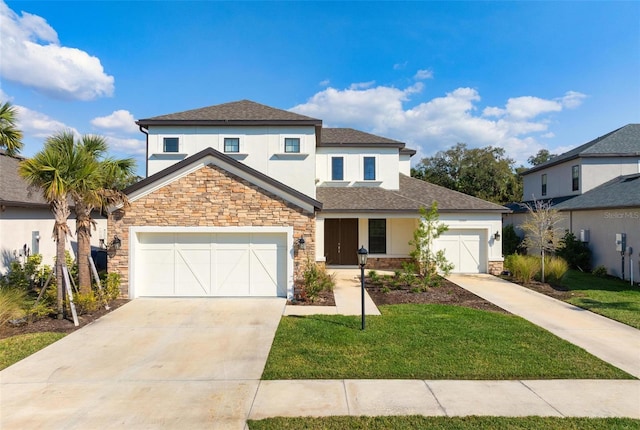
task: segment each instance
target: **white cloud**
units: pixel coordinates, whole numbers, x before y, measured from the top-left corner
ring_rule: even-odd
[[[94,118],[90,123],[94,126],[102,129],[120,131],[126,133],[137,133],[139,129],[135,122],[134,116],[128,110],[118,110],[107,116]]]
[[[330,80],[328,79],[326,79],[321,81],[320,80],[319,85],[325,87],[329,85],[330,84]]]
[[[109,145],[110,152],[117,152],[123,154],[127,156],[142,156],[146,155],[146,146],[145,141],[140,139],[126,138],[120,138],[112,136],[107,136],[107,140]]]
[[[415,162],[440,150],[446,150],[459,142],[466,143],[470,147],[496,146],[504,148],[508,156],[520,163],[526,163],[526,158],[545,146],[538,141],[553,135],[549,129],[550,115],[574,106],[584,98],[582,94],[570,91],[558,99],[550,100],[532,96],[509,98],[503,107],[482,107],[480,93],[474,88],[458,88],[444,95],[418,104],[410,108],[405,108],[404,104],[423,90],[423,84],[419,82],[403,89],[386,86],[380,86],[362,89],[354,86],[341,90],[330,87],[313,95],[306,103],[295,106],[290,110],[324,120],[325,127],[352,127],[402,141],[419,152],[414,158]]]
[[[375,81],[369,81],[367,82],[353,83],[350,85],[350,89],[353,90],[357,90],[366,89],[372,87],[375,83]]]
[[[401,63],[397,63],[393,65],[393,69],[396,70],[400,70],[405,69],[408,63],[406,60],[405,62]]]
[[[433,77],[433,71],[429,69],[420,69],[422,70],[418,70],[414,77],[415,80],[419,80],[432,79]]]
[[[90,100],[100,97],[112,95],[114,90],[114,77],[106,74],[99,59],[81,50],[60,45],[56,31],[41,17],[24,12],[20,16],[10,9],[4,2],[0,0],[0,38],[2,42],[2,60],[0,64],[0,75],[5,79],[13,81],[54,97],[65,99]]]
[[[23,106],[15,105],[16,111],[17,109],[18,126],[23,132],[25,136],[44,139],[58,132],[70,130],[75,134],[79,136],[80,134],[77,130],[60,121],[54,119],[43,113],[32,110]]]
[[[572,91],[568,91],[560,100],[563,106],[570,109],[575,108],[581,105],[584,99],[588,96],[580,92]]]

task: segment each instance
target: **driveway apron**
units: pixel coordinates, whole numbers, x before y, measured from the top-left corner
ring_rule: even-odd
[[[283,298],[190,298],[186,299],[136,299],[80,330],[0,372],[0,426],[3,430],[45,428],[67,429],[112,428],[244,428],[285,303]]]

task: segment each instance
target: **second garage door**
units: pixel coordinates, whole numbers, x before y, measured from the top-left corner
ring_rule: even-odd
[[[453,273],[485,273],[487,270],[487,251],[486,240],[484,240],[485,232],[481,230],[471,230],[453,229],[445,232],[435,241],[436,249],[444,249],[447,260],[454,265]]]
[[[273,233],[158,233],[138,233],[135,266],[135,296],[190,296],[195,297],[218,296],[286,296],[287,256],[286,243],[286,234]]]

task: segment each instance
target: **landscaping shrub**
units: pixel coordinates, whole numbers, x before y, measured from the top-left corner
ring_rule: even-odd
[[[545,272],[545,278],[547,282],[554,284],[559,284],[562,278],[569,269],[569,265],[563,258],[556,256],[551,256],[553,257],[546,256],[544,268]]]
[[[119,273],[112,272],[108,274],[102,283],[103,289],[104,298],[108,302],[117,299],[120,295],[120,291],[121,277]]]
[[[516,280],[525,284],[530,283],[541,270],[541,263],[540,258],[533,256],[514,254],[505,257],[505,266],[512,274]]]
[[[591,268],[591,263],[592,253],[587,244],[579,241],[573,233],[567,231],[562,239],[561,239],[559,247],[555,251],[556,255],[563,258],[572,269],[577,269],[583,271],[589,271]]]
[[[91,313],[97,310],[99,305],[97,296],[93,291],[89,291],[91,292],[85,293],[79,292],[74,295],[74,302],[78,315],[82,315],[87,313]]]
[[[518,236],[513,225],[512,224],[508,224],[503,227],[502,234],[502,253],[506,256],[518,253],[522,253],[522,243],[523,239]]]
[[[592,273],[594,276],[603,278],[607,276],[608,272],[606,267],[602,265],[600,265],[593,269]]]
[[[0,287],[0,326],[5,324],[8,321],[14,319],[25,317],[25,309],[27,294],[25,290],[18,288],[9,287],[5,286],[6,287]]]
[[[303,271],[304,291],[308,299],[313,303],[322,291],[333,291],[335,284],[334,277],[327,272],[325,266],[320,266],[314,262],[308,259]]]

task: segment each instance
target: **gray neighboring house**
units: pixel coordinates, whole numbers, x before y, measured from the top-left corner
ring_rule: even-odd
[[[43,264],[54,266],[55,248],[55,242],[52,236],[54,222],[54,218],[47,202],[38,190],[30,189],[27,184],[18,174],[18,165],[25,158],[18,156],[10,156],[0,149],[0,275],[5,274],[11,262],[17,259],[24,262],[26,255],[38,253],[43,255]],[[99,243],[98,237],[101,233],[106,236],[106,218],[94,214],[99,234],[94,234],[92,238],[92,247],[98,247]],[[71,251],[73,256],[76,247],[76,242],[74,237],[69,237],[66,248]],[[68,221],[71,231],[75,232],[75,221],[72,216]]]
[[[638,195],[640,184],[636,179],[640,171],[640,124],[628,124],[528,170],[523,173],[523,201],[506,205],[512,212],[503,216],[504,225],[513,224],[518,233],[522,234],[518,227],[524,221],[527,211],[525,204],[533,204],[534,200],[548,201],[566,217],[563,227],[580,238],[581,234],[593,252],[593,266],[604,265],[611,275],[622,277],[621,255],[616,249],[616,234],[625,234],[626,246],[631,246],[636,254],[630,258],[637,262],[637,252],[640,248],[640,199]],[[630,276],[629,256],[625,256],[625,279]],[[639,281],[638,266],[635,262],[634,279]]]
[[[609,274],[629,280],[633,277],[634,283],[640,282],[640,260],[638,256],[640,249],[640,173],[619,176],[581,195],[556,205],[556,209],[566,216],[569,230],[575,234],[578,238],[582,237],[588,244],[592,252],[594,266],[601,265],[606,267]],[[619,243],[620,235],[624,235],[623,244]],[[629,246],[631,251],[629,255]]]

